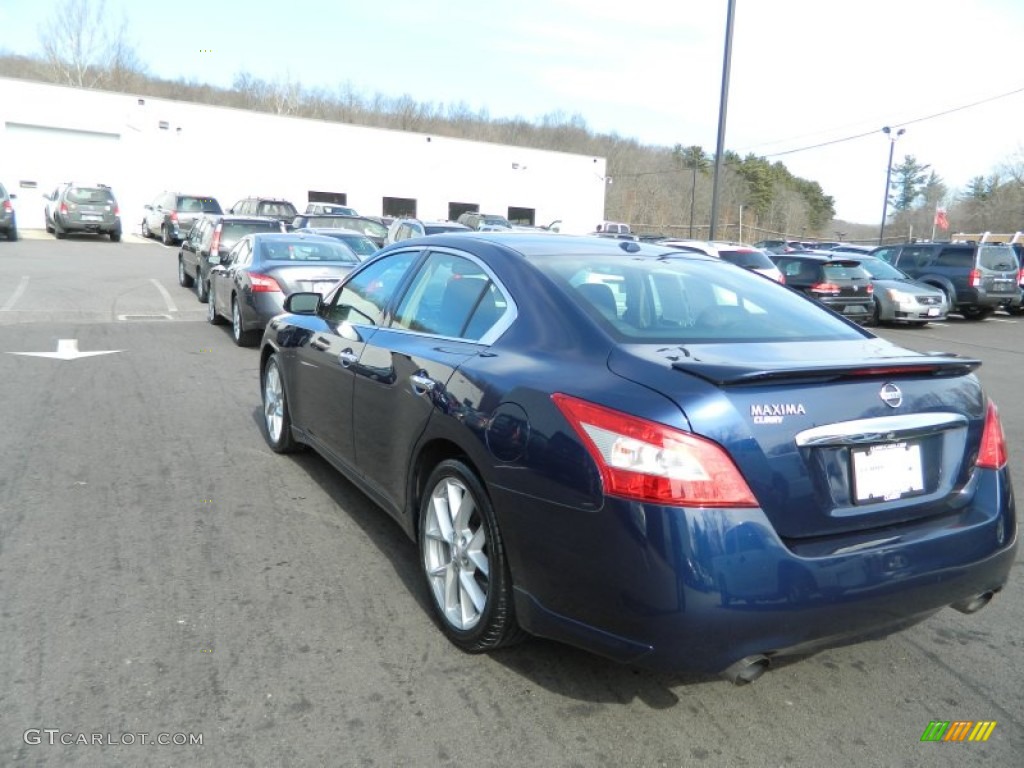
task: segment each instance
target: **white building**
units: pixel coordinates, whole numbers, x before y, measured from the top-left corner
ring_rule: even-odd
[[[143,206],[164,190],[216,197],[225,210],[241,198],[255,195],[288,199],[302,212],[309,201],[343,202],[365,215],[393,215],[410,211],[422,219],[454,219],[465,209],[506,215],[510,220],[545,225],[561,219],[563,232],[589,232],[604,218],[606,158],[463,140],[125,94],[51,85],[0,77],[0,181],[16,195],[20,228],[43,228],[43,196],[63,181],[109,184],[117,197],[126,231],[138,231]]]

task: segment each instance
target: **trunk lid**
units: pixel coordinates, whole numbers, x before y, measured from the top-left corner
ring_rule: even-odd
[[[970,500],[961,492],[970,480],[984,424],[985,398],[973,371],[980,362],[947,354],[910,352],[877,338],[835,342],[712,344],[674,346],[632,345],[616,348],[609,357],[609,368],[619,375],[660,391],[682,409],[685,428],[720,443],[728,450],[778,533],[784,538],[799,539],[862,531],[946,512]]]

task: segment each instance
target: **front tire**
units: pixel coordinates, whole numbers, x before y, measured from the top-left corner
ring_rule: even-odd
[[[146,219],[143,219],[141,226],[141,233],[144,238],[150,238],[152,235],[152,233],[148,226]]]
[[[521,640],[524,636],[514,614],[511,577],[503,543],[487,493],[474,472],[462,461],[450,459],[442,462],[433,470],[426,484],[419,515],[419,543],[422,566],[434,613],[444,633],[453,644],[470,653],[488,652]]]
[[[268,359],[261,375],[265,436],[269,446],[276,453],[293,453],[305,447],[293,439],[291,431],[290,411],[277,353],[274,353]]]

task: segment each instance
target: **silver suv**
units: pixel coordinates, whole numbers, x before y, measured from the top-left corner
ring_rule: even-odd
[[[507,218],[503,216],[495,214],[484,214],[472,211],[468,211],[461,214],[458,218],[457,222],[475,230],[479,230],[486,226],[490,228],[499,227],[511,229],[511,224]]]
[[[113,194],[108,186],[100,184],[89,186],[70,183],[57,188],[48,196],[46,229],[58,239],[63,239],[69,233],[87,232],[108,235],[113,242],[121,241],[122,229],[119,207]]]
[[[425,221],[409,218],[400,218],[394,220],[389,227],[385,240],[385,244],[390,244],[401,240],[446,232],[461,231],[471,231],[468,226],[456,222],[446,221]]]

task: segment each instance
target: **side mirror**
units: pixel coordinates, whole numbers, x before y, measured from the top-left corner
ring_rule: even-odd
[[[322,297],[320,293],[306,292],[298,292],[290,294],[285,300],[284,305],[284,310],[290,313],[302,315],[313,315],[317,313],[322,301]]]
[[[10,193],[9,196],[11,200],[17,199],[17,194],[13,193]]]

